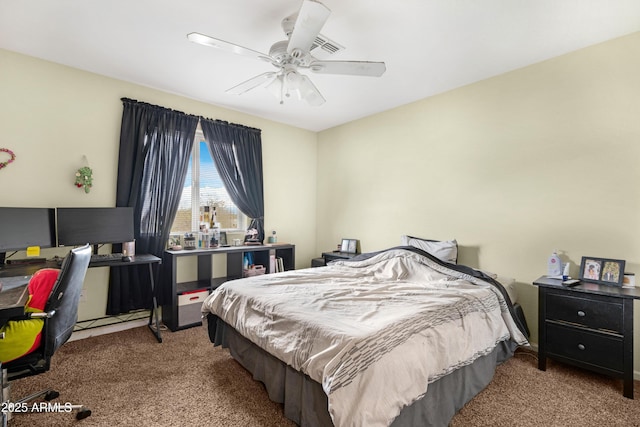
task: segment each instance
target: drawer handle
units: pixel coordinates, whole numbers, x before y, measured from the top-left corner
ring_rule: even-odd
[[[580,317],[585,317],[586,315],[586,313],[584,311],[580,310],[577,313],[577,315]]]
[[[582,344],[578,344],[578,349],[581,350],[585,350],[586,347]]]

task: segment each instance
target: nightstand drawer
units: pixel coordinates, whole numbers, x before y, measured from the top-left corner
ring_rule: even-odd
[[[546,349],[547,353],[566,357],[590,364],[620,372],[624,371],[623,362],[623,338],[594,332],[578,327],[565,326],[547,322],[547,336]]]
[[[553,293],[549,292],[547,296],[547,311],[546,318],[550,320],[558,320],[570,322],[596,329],[604,329],[617,332],[621,332],[623,327],[623,307],[621,303],[617,303],[593,299],[593,296],[589,299]]]

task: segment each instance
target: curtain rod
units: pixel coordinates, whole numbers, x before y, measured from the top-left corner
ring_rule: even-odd
[[[127,103],[136,104],[147,106],[158,109],[181,114],[187,116],[200,118],[201,117],[193,114],[189,114],[179,110],[176,110],[165,107],[152,104],[145,102],[124,97],[120,99],[123,103]]]
[[[227,125],[244,129],[261,133],[261,129],[251,127],[247,126],[241,124],[231,123],[227,121],[216,119],[212,119],[200,116],[200,120],[205,120],[217,123],[224,125]]]
[[[206,118],[206,117],[190,114],[177,110],[172,109],[165,107],[152,104],[145,102],[124,97],[120,99],[123,102],[134,103],[173,112],[181,113],[182,114],[193,117],[197,117],[201,120],[207,120],[227,125],[234,126],[261,133],[261,129],[251,127],[240,124],[232,123],[223,120]]]

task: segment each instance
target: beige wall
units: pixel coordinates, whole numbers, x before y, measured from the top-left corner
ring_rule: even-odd
[[[266,229],[277,229],[279,241],[296,243],[297,268],[304,268],[320,252],[333,249],[342,237],[359,238],[364,252],[397,245],[402,233],[437,239],[457,238],[461,247],[460,262],[516,278],[534,344],[537,340],[537,290],[529,283],[546,272],[546,258],[554,248],[560,250],[563,261],[571,260],[573,276],[583,255],[627,259],[628,271],[640,273],[640,195],[638,191],[640,154],[640,32],[316,134],[154,90],[0,50],[0,146],[13,149],[18,157],[15,163],[0,171],[3,206],[109,206],[114,204],[118,139],[123,96],[207,117],[226,120],[263,129]],[[102,314],[106,298],[106,275],[96,270],[84,288],[90,295],[82,311],[86,318]],[[88,196],[73,186],[73,174],[85,155],[94,171],[94,187]],[[636,370],[640,365],[640,315],[636,317]]]
[[[0,147],[13,149],[17,157],[16,161],[0,171],[1,206],[114,206],[122,102],[119,98],[126,97],[210,118],[224,120],[262,129],[265,200],[265,228],[278,231],[278,241],[296,244],[296,264],[298,268],[307,267],[315,254],[316,175],[317,133],[272,122],[148,88],[131,84],[6,51],[0,49]],[[89,271],[79,315],[81,320],[103,316],[106,308],[107,276],[106,269],[96,268]],[[73,186],[75,170],[84,165],[84,155],[93,171],[94,185],[89,195]],[[45,256],[67,252],[61,249],[43,250]]]
[[[582,255],[626,259],[629,271],[640,272],[640,80],[640,33],[598,45],[319,133],[318,150],[318,251],[334,248],[342,237],[360,238],[363,251],[372,251],[399,244],[402,233],[434,239],[457,239],[461,247],[460,262],[516,278],[533,339],[537,343],[537,289],[529,284],[546,271],[546,260],[554,249],[560,250],[564,261],[571,260],[573,275],[577,275]],[[636,369],[640,369],[640,313],[636,318]]]

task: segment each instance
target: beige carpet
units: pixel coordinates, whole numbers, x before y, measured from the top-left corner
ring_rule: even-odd
[[[48,373],[15,381],[11,389],[13,397],[22,396],[54,384],[62,394],[56,401],[87,405],[94,413],[86,420],[76,421],[74,414],[58,413],[15,415],[9,426],[195,426],[293,426],[283,417],[280,405],[269,400],[261,384],[257,382],[221,348],[211,346],[203,328],[194,328],[173,333],[163,332],[164,343],[158,343],[146,326],[126,331],[67,343],[54,356],[52,368]],[[547,372],[538,371],[535,352],[518,351],[515,357],[499,367],[493,382],[461,410],[452,421],[451,426],[640,426],[640,386],[636,380],[635,393],[639,400],[625,399],[621,393],[622,382],[549,361]]]

